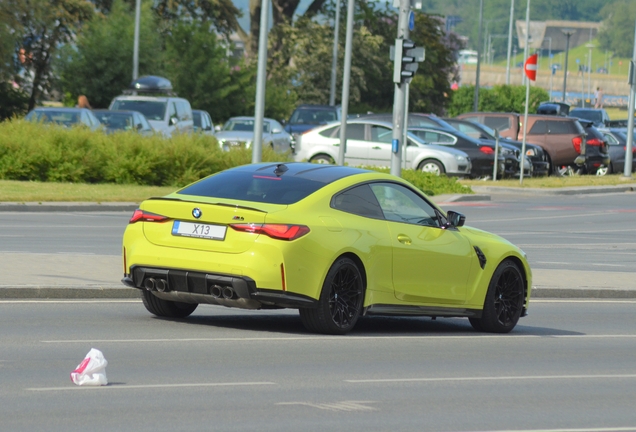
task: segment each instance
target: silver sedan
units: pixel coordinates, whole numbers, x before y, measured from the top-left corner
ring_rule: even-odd
[[[230,118],[224,125],[222,129],[215,134],[221,148],[227,151],[234,147],[241,147],[250,148],[254,140],[255,117],[242,116]],[[291,151],[293,140],[292,136],[284,130],[283,126],[275,120],[268,118],[264,118],[263,123],[263,129],[262,142],[264,147],[269,146],[274,150],[281,153]]]
[[[390,166],[392,151],[392,124],[386,121],[360,118],[347,121],[345,163],[354,166]],[[403,157],[405,161],[405,167],[433,173],[438,175],[445,174],[450,176],[465,177],[469,175],[471,170],[471,162],[467,154],[462,151],[435,145],[427,145],[414,135],[409,132],[407,145]],[[333,123],[313,129],[299,136],[296,145],[296,161],[307,161],[319,163],[334,163],[338,156],[340,143],[340,123]]]

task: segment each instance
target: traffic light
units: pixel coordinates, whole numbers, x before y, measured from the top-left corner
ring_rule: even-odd
[[[407,83],[411,80],[418,68],[420,62],[424,61],[425,51],[423,47],[416,47],[413,41],[406,39],[396,39],[395,47],[391,47],[391,58],[394,62],[394,70],[393,81],[396,83]]]

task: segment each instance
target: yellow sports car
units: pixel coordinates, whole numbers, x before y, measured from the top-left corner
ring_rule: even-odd
[[[531,283],[531,272],[524,251],[498,236],[464,225],[465,216],[452,211],[445,213],[433,204],[415,187],[398,177],[357,168],[303,163],[265,163],[242,166],[212,175],[164,197],[148,199],[135,211],[125,232],[123,242],[124,284],[141,290],[143,302],[148,311],[160,317],[185,318],[201,303],[249,309],[297,308],[304,326],[310,331],[329,334],[344,334],[352,329],[363,315],[415,315],[437,317],[467,317],[474,328],[480,331],[508,333],[527,312]]]

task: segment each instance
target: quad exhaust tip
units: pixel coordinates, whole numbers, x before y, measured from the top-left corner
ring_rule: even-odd
[[[168,284],[167,280],[159,278],[157,279],[151,277],[144,280],[144,288],[149,291],[155,291],[164,292],[169,291]]]
[[[155,279],[153,278],[147,278],[144,282],[144,286],[146,290],[151,291],[155,290]]]

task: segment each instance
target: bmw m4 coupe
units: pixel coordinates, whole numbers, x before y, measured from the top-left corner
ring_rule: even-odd
[[[400,315],[442,317],[466,317],[477,331],[508,333],[527,312],[531,285],[531,271],[524,252],[501,237],[464,225],[465,217],[458,212],[440,210],[419,190],[401,178],[358,168],[304,163],[264,163],[238,167],[214,174],[166,196],[148,199],[132,215],[123,238],[124,284],[141,290],[143,302],[148,311],[160,317],[186,318],[202,303],[247,309],[295,308],[299,310],[301,321],[309,331],[328,334],[346,334],[364,315]]]

